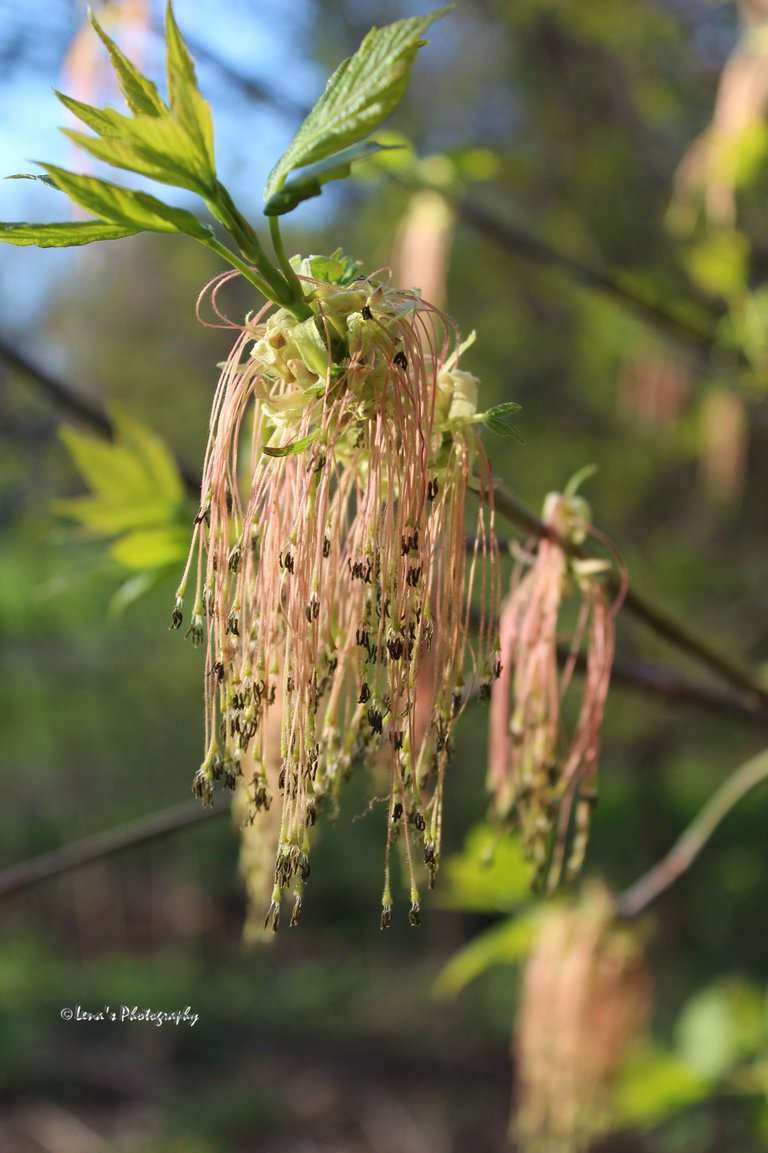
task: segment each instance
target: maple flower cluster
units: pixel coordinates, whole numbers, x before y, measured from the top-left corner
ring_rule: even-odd
[[[395,290],[376,278],[357,276],[345,261],[315,257],[299,267],[313,314],[305,321],[269,304],[241,328],[215,392],[199,509],[187,567],[177,594],[173,625],[180,627],[188,581],[196,582],[189,634],[195,643],[206,642],[206,751],[193,785],[197,795],[210,804],[217,780],[231,787],[246,779],[251,813],[280,805],[280,824],[268,925],[277,928],[284,892],[293,894],[292,924],[300,915],[315,820],[321,805],[335,812],[341,786],[356,766],[364,766],[386,799],[387,825],[382,928],[391,922],[390,860],[393,844],[400,840],[409,882],[411,924],[419,921],[419,857],[431,887],[439,864],[444,780],[455,726],[472,688],[487,691],[500,666],[492,644],[500,594],[490,469],[477,432],[477,379],[457,366],[461,348],[454,322],[413,292]],[[468,556],[465,499],[471,481],[480,498]],[[469,636],[470,595],[478,585],[479,624]],[[265,722],[270,709],[281,712],[279,724]],[[277,781],[267,766],[279,761]]]
[[[603,716],[610,680],[614,649],[614,619],[624,592],[611,604],[602,578],[611,566],[609,560],[575,555],[588,533],[599,535],[590,525],[590,506],[580,497],[569,491],[548,494],[542,516],[547,530],[532,552],[520,552],[500,621],[501,676],[491,702],[490,745],[488,785],[497,819],[514,814],[524,852],[533,866],[533,887],[553,891],[562,879],[573,881],[581,870],[587,845],[592,811],[597,800],[597,773]],[[584,651],[584,676],[578,715],[570,733],[565,722],[563,706],[582,647]],[[570,630],[563,626],[564,606],[569,599],[575,607],[576,620]]]

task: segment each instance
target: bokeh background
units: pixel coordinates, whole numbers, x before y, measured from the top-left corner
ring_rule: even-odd
[[[763,669],[768,658],[768,487],[768,214],[768,4],[652,0],[460,0],[420,54],[408,94],[389,126],[416,148],[386,172],[371,166],[299,210],[287,226],[291,251],[329,252],[338,247],[439,299],[477,341],[464,364],[483,379],[483,406],[517,400],[526,444],[492,443],[495,472],[533,509],[586,463],[599,466],[585,490],[597,524],[620,548],[635,586],[728,654]],[[531,914],[516,868],[481,868],[487,710],[478,702],[466,713],[448,783],[444,855],[453,856],[415,933],[401,917],[387,935],[378,931],[383,819],[353,780],[337,823],[319,838],[302,926],[247,950],[242,941],[245,902],[237,873],[237,838],[226,812],[3,899],[0,923],[0,1145],[11,1153],[451,1153],[504,1150],[515,1072],[511,1046],[528,938],[506,928]],[[40,380],[41,372],[96,407],[116,404],[160,435],[194,476],[205,444],[209,403],[229,336],[195,322],[196,294],[221,268],[188,240],[154,236],[70,252],[3,249],[0,259],[0,868],[186,801],[202,745],[201,656],[167,629],[175,584],[172,572],[121,611],[114,594],[127,578],[101,543],[83,540],[53,504],[84,489],[58,433],[62,422],[89,427]],[[727,818],[692,871],[655,905],[648,940],[654,1009],[641,1053],[629,1059],[602,1149],[625,1153],[764,1149],[768,1135],[766,796],[756,791]],[[617,627],[622,674],[608,698],[598,807],[585,872],[620,892],[661,857],[719,784],[764,743],[766,712],[625,614]],[[199,81],[214,110],[219,171],[247,215],[259,218],[263,180],[335,65],[375,23],[430,10],[426,4],[177,0],[176,16],[199,62]],[[0,2],[0,172],[29,172],[34,158],[75,166],[51,85],[95,103],[117,102],[83,6],[70,0]],[[97,9],[106,27],[152,76],[162,73],[162,8],[155,0],[126,0]],[[21,180],[0,186],[1,219],[62,219],[57,193]],[[169,1012],[191,1006],[196,1025],[61,1020],[63,1007],[98,1013],[124,1005]],[[257,304],[242,287],[227,297],[234,316]],[[677,677],[711,692],[679,693]]]

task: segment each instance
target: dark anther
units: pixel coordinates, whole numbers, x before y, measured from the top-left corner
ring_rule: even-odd
[[[356,629],[356,644],[361,647],[369,648],[369,636],[366,630],[362,629]]]
[[[412,534],[407,535],[402,535],[401,540],[401,555],[406,556],[411,550],[418,550],[419,544],[419,532],[417,528]]]
[[[239,637],[239,623],[237,615],[234,610],[229,613],[226,629],[226,632],[236,637]]]
[[[269,692],[267,698],[267,705],[271,705],[274,704],[276,697],[276,687],[273,683],[270,687]]]
[[[322,554],[323,558],[328,558],[330,554],[331,548],[331,543],[328,537],[325,537],[323,543],[322,550]]]
[[[392,812],[391,818],[392,822],[396,822],[402,817],[403,809],[403,805],[399,802],[394,805]]]
[[[314,798],[309,798],[306,805],[305,818],[305,823],[307,827],[315,826],[317,814],[317,806]]]
[[[381,711],[372,706],[367,710],[367,718],[372,731],[377,734],[381,734],[383,731],[383,715]]]
[[[395,355],[393,359],[393,364],[405,371],[408,367],[408,363],[406,355],[404,351],[400,350]]]
[[[396,637],[387,641],[387,649],[392,660],[399,660],[402,656],[404,650],[403,641],[398,637]]]
[[[172,630],[179,629],[183,620],[183,615],[181,609],[177,605],[172,612],[172,622],[169,631]]]
[[[271,925],[273,932],[276,933],[279,927],[280,919],[280,908],[278,903],[274,901],[269,906],[265,919],[264,926],[265,930]]]
[[[231,552],[229,556],[228,565],[230,572],[236,574],[239,569],[241,557],[241,550],[239,546],[236,546]]]
[[[369,306],[367,304],[363,306],[361,312],[362,318],[367,321],[373,319],[373,314]]]
[[[294,688],[294,681],[293,677],[289,675],[286,682],[286,691],[289,693],[293,692]]]
[[[409,568],[407,576],[407,584],[412,587],[417,587],[421,574],[421,566]]]
[[[295,567],[294,557],[290,551],[287,551],[284,556],[281,551],[279,559],[280,567],[285,569],[288,573],[293,574]]]
[[[233,506],[233,500],[232,493],[227,486],[225,494],[225,501],[226,505],[227,513],[231,513]]]
[[[418,811],[413,814],[412,822],[416,829],[421,833],[426,828],[426,822],[424,816]]]
[[[411,906],[408,914],[409,924],[413,927],[418,927],[420,924],[420,908],[418,902],[414,902]]]
[[[294,927],[298,925],[301,917],[302,905],[302,900],[300,896],[296,896],[290,920],[290,927]]]
[[[452,716],[456,718],[461,708],[463,700],[463,694],[461,690],[455,689],[452,696]]]
[[[382,908],[380,926],[382,930],[387,929],[392,925],[392,909],[390,905],[384,905]]]
[[[285,787],[286,775],[286,769],[284,765],[280,771],[278,781],[278,787],[280,791],[283,791]]]
[[[268,790],[265,778],[255,775],[252,782],[253,791],[253,804],[257,811],[263,810],[266,811],[270,808],[271,802],[271,796]]]
[[[494,679],[499,679],[503,666],[500,657],[496,656],[494,660],[492,672]]]
[[[194,520],[194,524],[197,525],[205,521],[210,528],[210,506],[206,506],[206,508],[199,511]]]
[[[201,801],[204,807],[212,807],[213,803],[213,789],[212,784],[201,770],[197,773],[193,779],[192,790],[194,796]]]
[[[224,664],[221,660],[217,660],[213,665],[211,671],[212,675],[214,675],[220,684],[224,679],[225,673],[225,668]]]
[[[304,857],[301,864],[300,871],[301,876],[303,881],[308,880],[311,870],[310,865],[308,860]]]
[[[404,735],[402,731],[395,730],[390,733],[390,737],[394,750],[397,751],[403,748]]]
[[[429,481],[427,487],[427,498],[429,502],[433,501],[438,497],[439,487],[438,479],[436,478]]]
[[[358,703],[362,704],[367,702],[371,696],[370,690],[367,682],[363,682],[361,686],[360,693],[358,699]]]

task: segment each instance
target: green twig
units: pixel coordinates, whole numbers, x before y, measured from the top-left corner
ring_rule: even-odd
[[[689,869],[724,818],[751,790],[768,780],[768,750],[764,750],[738,768],[715,793],[665,857],[616,900],[616,916],[625,920],[639,915]]]
[[[283,273],[292,291],[295,300],[304,301],[305,297],[303,288],[286,252],[279,223],[279,218],[275,216],[269,216],[269,224],[271,237],[274,249]],[[306,318],[312,315],[311,309],[306,305]]]

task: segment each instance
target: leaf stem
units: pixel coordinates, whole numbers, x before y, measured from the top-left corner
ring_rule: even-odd
[[[243,260],[235,253],[212,236],[210,239],[200,240],[203,244],[210,248],[235,268],[268,299],[283,307],[290,308],[285,299],[285,288],[279,294],[272,285],[252,265]]]
[[[295,300],[305,302],[305,296],[303,288],[286,252],[279,223],[279,218],[275,216],[269,216],[269,224],[272,243],[281,269],[292,291]],[[306,318],[312,315],[312,310],[306,305]]]
[[[667,855],[618,898],[616,904],[616,916],[623,920],[631,919],[639,915],[689,869],[723,819],[751,790],[768,780],[768,750],[764,750],[753,758],[741,765],[718,789],[678,840]]]
[[[294,293],[283,276],[271,262],[254,229],[238,209],[224,185],[217,181],[215,195],[205,201],[207,206],[216,219],[221,222],[233,238],[246,260],[258,270],[262,284],[268,286],[268,291],[260,290],[270,299],[282,306],[289,307]],[[236,264],[231,254],[225,258],[242,271],[242,267]]]

